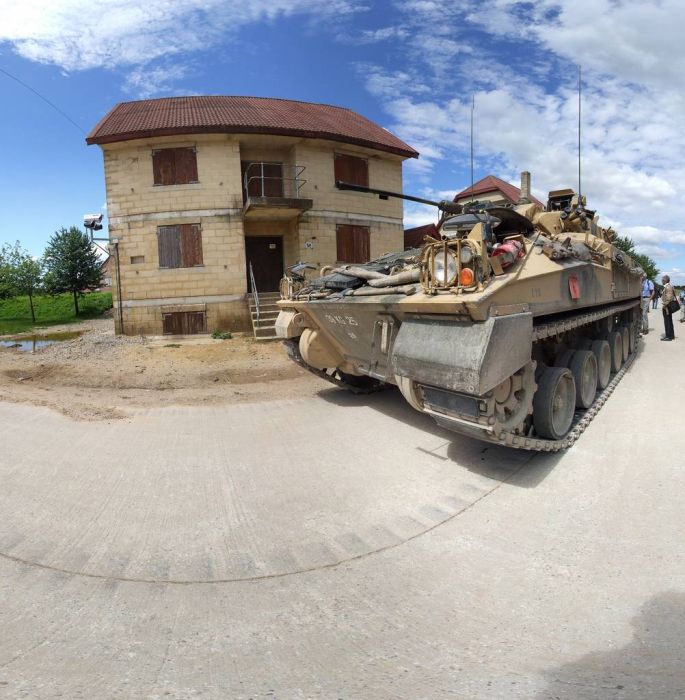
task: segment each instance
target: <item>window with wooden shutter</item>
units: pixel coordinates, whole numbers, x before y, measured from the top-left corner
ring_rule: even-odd
[[[159,268],[173,268],[203,266],[203,260],[201,230],[199,224],[181,224],[172,226],[161,226],[157,228],[159,259]]]
[[[365,226],[345,225],[338,225],[336,228],[337,262],[359,263],[368,262],[370,259],[370,235],[369,228]]]
[[[366,159],[345,154],[336,153],[334,158],[334,180],[369,187],[368,166],[368,162]]]
[[[165,313],[162,315],[164,335],[185,335],[206,333],[206,312],[173,312],[171,313]]]
[[[153,170],[154,185],[173,185],[194,183],[198,182],[196,148],[173,148],[157,149],[152,152]]]

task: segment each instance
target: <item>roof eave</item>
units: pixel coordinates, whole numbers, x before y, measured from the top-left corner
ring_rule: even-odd
[[[407,158],[418,158],[419,153],[413,149],[400,147],[332,133],[294,129],[240,126],[234,127],[221,126],[193,127],[173,127],[166,129],[158,129],[141,130],[98,136],[97,132],[102,125],[102,121],[86,138],[86,144],[91,145],[100,145],[163,136],[213,133],[258,134],[288,136],[294,136],[329,140],[357,145],[398,155]]]

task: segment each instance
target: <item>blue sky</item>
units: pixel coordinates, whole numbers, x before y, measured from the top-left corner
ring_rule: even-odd
[[[603,222],[630,236],[678,282],[685,283],[685,226],[679,207],[685,193],[685,148],[683,142],[685,51],[680,29],[685,22],[685,4],[680,0],[637,2],[633,0],[399,0],[393,2],[294,0],[99,0],[0,0],[0,68],[34,88],[81,126],[82,132],[26,88],[0,73],[3,105],[0,134],[0,243],[20,240],[33,254],[41,254],[48,237],[61,226],[81,225],[82,214],[104,210],[105,196],[101,151],[85,145],[84,136],[116,102],[151,97],[191,94],[227,94],[281,97],[348,106],[393,131],[421,152],[421,158],[405,165],[405,192],[436,198],[450,197],[469,184],[469,128],[471,96],[476,95],[475,179],[492,173],[517,184],[520,170],[531,170],[534,192],[543,199],[547,190],[577,185],[577,63],[583,66],[583,191]],[[436,219],[431,209],[406,206],[405,225],[416,225]]]

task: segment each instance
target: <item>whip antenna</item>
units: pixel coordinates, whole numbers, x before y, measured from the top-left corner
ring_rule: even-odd
[[[579,64],[578,69],[578,195],[581,196],[581,96],[582,93],[581,68]]]
[[[470,119],[470,163],[471,185],[471,200],[473,203],[474,191],[474,122],[475,100],[475,94],[472,94],[471,121]]]

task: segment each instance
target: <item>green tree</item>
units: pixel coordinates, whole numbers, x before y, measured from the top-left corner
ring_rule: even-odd
[[[4,246],[2,252],[4,270],[3,277],[11,296],[24,295],[28,296],[32,320],[35,324],[35,313],[33,299],[36,293],[41,289],[43,270],[41,261],[34,259],[18,242],[13,246]]]
[[[13,294],[11,278],[11,267],[9,259],[10,246],[4,245],[0,251],[0,299],[5,299],[11,297]]]
[[[48,243],[44,256],[45,274],[44,282],[46,290],[52,294],[67,292],[72,293],[74,301],[75,313],[79,315],[78,299],[79,295],[86,291],[94,290],[100,286],[102,278],[99,258],[92,245],[89,237],[77,227],[73,226],[68,229],[62,228],[55,232]]]
[[[612,242],[614,246],[631,256],[644,271],[650,280],[656,280],[659,270],[654,260],[647,255],[636,252],[634,242],[628,236],[617,236]]]

